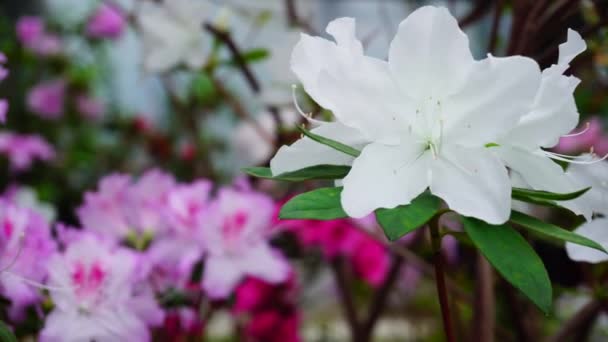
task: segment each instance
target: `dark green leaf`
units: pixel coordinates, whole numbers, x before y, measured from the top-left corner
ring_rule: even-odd
[[[399,206],[393,209],[380,209],[376,210],[376,217],[378,222],[383,229],[385,234],[389,240],[393,241],[398,239],[410,232],[426,224],[439,210],[440,204],[440,200],[436,197],[428,193],[423,193],[409,205]]]
[[[333,187],[331,188],[321,188],[296,196],[282,206],[279,216],[282,219],[306,219],[329,220],[348,217],[342,208],[340,199],[342,190],[342,187]]]
[[[295,182],[316,179],[324,179],[331,180],[344,178],[350,170],[350,166],[328,165],[317,165],[299,170],[282,174],[281,175],[273,176],[270,168],[262,167],[254,167],[244,168],[243,171],[252,176],[282,181],[290,181]]]
[[[538,235],[542,235],[553,238],[570,242],[599,250],[603,252],[607,251],[599,244],[587,238],[559,227],[549,223],[544,222],[538,219],[516,211],[512,211],[510,221],[525,228],[530,230]]]
[[[360,151],[350,146],[346,145],[334,140],[320,136],[311,132],[302,126],[298,126],[298,128],[304,135],[313,140],[317,142],[354,157],[358,157],[360,155]]]
[[[17,342],[16,338],[9,327],[3,322],[0,322],[0,341],[5,342]]]
[[[555,193],[537,190],[526,189],[520,188],[513,188],[512,193],[512,198],[522,197],[526,197],[536,199],[545,200],[562,201],[571,200],[579,197],[586,193],[590,188],[586,188],[575,192],[569,193]]]
[[[495,226],[473,218],[463,217],[464,228],[472,241],[482,253],[504,278],[521,291],[537,305],[545,313],[549,313],[552,303],[552,286],[542,261],[529,244],[518,232],[508,225]]]

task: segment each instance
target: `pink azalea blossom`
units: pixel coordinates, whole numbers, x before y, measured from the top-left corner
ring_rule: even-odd
[[[165,216],[168,194],[175,184],[175,180],[169,175],[157,170],[147,171],[137,182],[132,182],[130,176],[122,174],[115,174],[107,176],[101,180],[97,191],[85,193],[84,202],[77,210],[77,214],[83,226],[102,235],[121,240],[132,234],[151,234],[156,235],[161,234],[167,230]]]
[[[357,247],[357,252],[352,254],[350,258],[356,275],[372,286],[377,287],[383,283],[390,267],[391,259],[386,247],[381,243],[371,238],[367,238],[361,240]]]
[[[96,340],[101,341],[150,341],[149,326],[161,325],[164,316],[152,293],[141,284],[141,273],[138,267],[138,257],[126,249],[116,248],[97,239],[91,235],[86,235],[69,246],[64,253],[53,255],[49,263],[49,286],[55,307],[46,320],[45,326],[40,335],[40,341],[48,342]]]
[[[246,276],[256,277],[273,284],[281,283],[287,279],[290,271],[289,265],[281,254],[270,246],[268,242],[268,236],[271,229],[274,210],[274,204],[271,199],[260,193],[246,191],[242,192],[227,188],[220,190],[218,196],[210,205],[204,216],[205,226],[202,230],[203,238],[207,254],[202,284],[204,289],[211,298],[219,299],[227,297]]]
[[[555,148],[556,151],[560,153],[568,154],[584,152],[588,152],[593,147],[595,150],[595,145],[601,141],[603,137],[603,133],[601,119],[598,117],[594,117],[589,120],[585,126],[574,131],[572,135],[570,136],[561,137],[558,144]]]
[[[256,312],[245,327],[245,333],[250,341],[261,342],[299,342],[301,339],[298,334],[299,316],[295,309],[289,311],[272,309],[267,311]]]
[[[21,43],[29,50],[41,56],[51,56],[59,54],[61,51],[61,41],[57,35],[47,32],[46,30],[44,21],[40,17],[32,16],[26,16],[19,19],[16,26],[17,36]]]
[[[34,161],[37,160],[47,161],[53,159],[55,155],[55,152],[52,146],[41,137],[36,135],[22,135],[11,132],[0,132],[0,154],[3,154],[7,156],[10,162],[12,170],[21,171],[29,169]]]
[[[95,38],[106,38],[115,39],[119,38],[124,30],[126,24],[123,15],[119,9],[114,6],[104,3],[102,3],[88,20],[86,27],[86,31],[89,36]]]
[[[167,206],[168,216],[171,227],[175,230],[177,234],[184,234],[187,236],[191,236],[190,232],[197,230],[200,226],[200,216],[207,207],[212,185],[209,181],[204,180],[200,180],[190,184],[178,185],[169,192]]]
[[[0,269],[0,292],[4,296],[11,299],[10,315],[12,320],[22,320],[25,307],[41,302],[42,297],[40,291],[34,284],[42,282],[47,274],[47,263],[49,256],[55,252],[56,246],[52,238],[49,223],[43,217],[32,210],[19,206],[7,200],[0,200],[0,261]]]
[[[62,116],[64,109],[64,104],[66,88],[66,82],[62,79],[53,79],[55,80],[45,81],[40,83],[32,88],[27,95],[27,104],[29,109],[34,113],[45,119],[57,119]]]

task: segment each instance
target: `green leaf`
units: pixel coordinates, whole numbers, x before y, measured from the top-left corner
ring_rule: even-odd
[[[521,291],[548,315],[552,302],[552,286],[542,261],[529,244],[519,233],[507,224],[495,226],[474,218],[463,217],[464,228],[475,245],[504,278]]]
[[[596,249],[603,252],[607,252],[601,245],[587,238],[559,227],[549,223],[544,222],[538,219],[516,211],[512,211],[510,221],[527,229],[537,234],[561,240],[567,241],[584,246]]]
[[[331,139],[320,136],[311,132],[302,126],[298,126],[299,131],[309,138],[317,142],[354,157],[358,157],[360,155],[360,151],[354,148]]]
[[[273,179],[273,180],[297,182],[300,181],[318,179],[323,179],[332,180],[344,178],[350,170],[350,166],[328,165],[317,165],[291,172],[284,173],[276,176],[273,176],[270,168],[264,167],[254,167],[244,168],[243,171],[252,176],[260,178]]]
[[[282,219],[305,219],[328,220],[349,217],[342,209],[340,198],[341,198],[342,187],[332,187],[328,188],[320,188],[294,197],[285,204],[281,209],[279,216]]]
[[[0,341],[5,342],[17,342],[16,338],[9,327],[3,322],[0,321]]]
[[[391,209],[380,209],[376,210],[376,217],[378,222],[383,229],[385,234],[389,240],[394,241],[402,237],[412,231],[424,225],[439,211],[440,205],[440,200],[436,197],[428,193],[423,193],[415,199],[408,205],[404,205]]]
[[[581,196],[587,192],[591,188],[589,187],[575,192],[567,193],[554,193],[545,191],[517,188],[512,188],[512,197],[518,199],[524,197],[531,198],[539,200],[544,200],[563,201],[575,199]]]

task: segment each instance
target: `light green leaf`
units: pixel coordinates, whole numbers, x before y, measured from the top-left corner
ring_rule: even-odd
[[[392,241],[396,240],[427,223],[439,210],[440,206],[440,200],[436,197],[428,193],[423,193],[408,205],[404,205],[391,209],[380,209],[376,210],[376,217],[378,222],[383,229],[386,236]]]
[[[298,126],[298,128],[302,134],[315,141],[322,144],[349,155],[354,157],[358,157],[360,155],[360,151],[352,147],[331,139],[320,136],[311,132],[302,126]]]
[[[538,219],[516,211],[512,211],[510,221],[527,229],[538,235],[542,235],[548,237],[570,242],[599,250],[603,252],[607,252],[601,245],[587,238],[559,227],[549,223],[544,222]]]
[[[307,180],[320,179],[334,180],[344,178],[350,170],[350,166],[330,165],[317,165],[291,172],[284,173],[276,176],[273,176],[270,168],[264,167],[254,167],[244,168],[243,171],[252,176],[281,181],[288,181],[295,182]]]
[[[321,188],[296,196],[282,206],[279,216],[282,219],[305,219],[328,220],[349,217],[342,209],[340,198],[341,198],[342,187],[332,187],[330,188]]]
[[[544,312],[548,315],[552,304],[552,286],[542,261],[529,244],[519,233],[507,224],[495,226],[474,218],[462,217],[464,229],[478,249],[506,280],[521,291]]]
[[[581,190],[569,193],[554,193],[545,191],[517,188],[512,188],[512,197],[516,199],[522,198],[530,198],[539,200],[562,201],[570,200],[575,199],[581,196],[587,192],[591,188],[586,188]]]

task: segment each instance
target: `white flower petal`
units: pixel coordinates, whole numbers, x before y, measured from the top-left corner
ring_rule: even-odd
[[[326,31],[335,37],[337,44],[331,41],[318,37],[313,37],[306,34],[302,34],[300,40],[294,47],[291,58],[291,67],[309,95],[318,103],[327,109],[331,104],[325,100],[323,92],[318,89],[318,82],[319,76],[322,70],[333,69],[339,68],[341,64],[348,66],[352,65],[354,60],[363,55],[363,49],[361,43],[356,39],[355,32],[355,21],[351,18],[339,18],[329,23]]]
[[[593,213],[598,213],[608,215],[608,162],[600,162],[589,165],[570,164],[566,172],[567,176],[575,185],[576,189],[582,189],[588,187],[592,188],[580,197],[570,201],[560,202],[560,204],[567,208],[580,207],[590,211]],[[586,215],[586,219],[590,220],[590,215]]]
[[[351,165],[354,158],[351,156],[305,137],[288,146],[282,146],[270,162],[270,167],[273,175],[279,175],[283,173],[294,171],[311,166],[327,164],[328,165]],[[324,124],[310,131],[316,134],[342,143],[358,149],[361,149],[367,142],[357,130],[345,126],[339,123],[333,122]]]
[[[440,158],[432,162],[432,174],[430,184],[431,192],[445,201],[450,208],[462,215],[474,217],[485,221],[491,224],[501,224],[507,221],[510,215],[511,207],[511,189],[510,180],[506,169],[501,161],[487,149],[473,149],[451,146],[445,147]]]
[[[608,218],[599,218],[584,224],[574,231],[576,233],[592,240],[596,242],[606,249],[608,249]],[[593,263],[608,261],[608,254],[602,252],[594,249],[569,242],[566,242],[565,248],[569,256],[572,260]]]
[[[567,193],[580,190],[584,187],[577,187],[567,176],[562,167],[543,154],[541,150],[533,151],[528,151],[515,147],[501,146],[494,149],[503,160],[508,167],[522,177],[526,185],[533,189],[558,193]],[[578,215],[582,215],[590,219],[592,214],[591,208],[587,206],[582,206],[573,202],[563,205]]]
[[[567,41],[559,45],[559,52],[558,65],[564,65],[568,64],[578,55],[586,50],[587,46],[585,42],[582,38],[578,32],[568,28]]]
[[[541,84],[531,111],[522,117],[520,123],[504,139],[515,145],[525,147],[554,147],[558,142],[560,137],[567,134],[577,126],[579,119],[579,115],[573,95],[574,90],[579,82],[577,78],[544,72],[542,78]]]
[[[457,94],[445,100],[445,107],[450,110],[445,115],[445,139],[467,146],[479,146],[496,141],[518,123],[521,116],[528,111],[532,104],[540,81],[540,70],[536,62],[529,58],[517,56],[502,58],[489,57],[475,64],[465,86]]]
[[[428,96],[442,98],[449,95],[458,90],[465,80],[470,68],[474,61],[469,48],[469,42],[467,36],[461,31],[455,18],[444,8],[426,6],[418,9],[409,15],[399,26],[398,32],[391,44],[389,54],[389,63],[396,80],[400,85],[403,91],[411,97],[420,100]]]
[[[367,139],[383,143],[397,145],[404,134],[407,134],[408,120],[407,114],[415,112],[413,103],[405,96],[399,93],[396,85],[393,80],[386,62],[372,58],[361,56],[353,66],[342,65],[336,68],[323,70],[318,80],[318,89],[323,92],[328,107],[343,124],[358,129]]]
[[[351,217],[360,218],[366,216],[376,209],[381,208],[390,208],[409,203],[428,187],[428,153],[423,154],[420,145],[410,142],[397,146],[391,146],[374,143],[365,147],[359,157],[354,161],[351,171],[343,180],[344,187],[341,200],[344,210]]]

